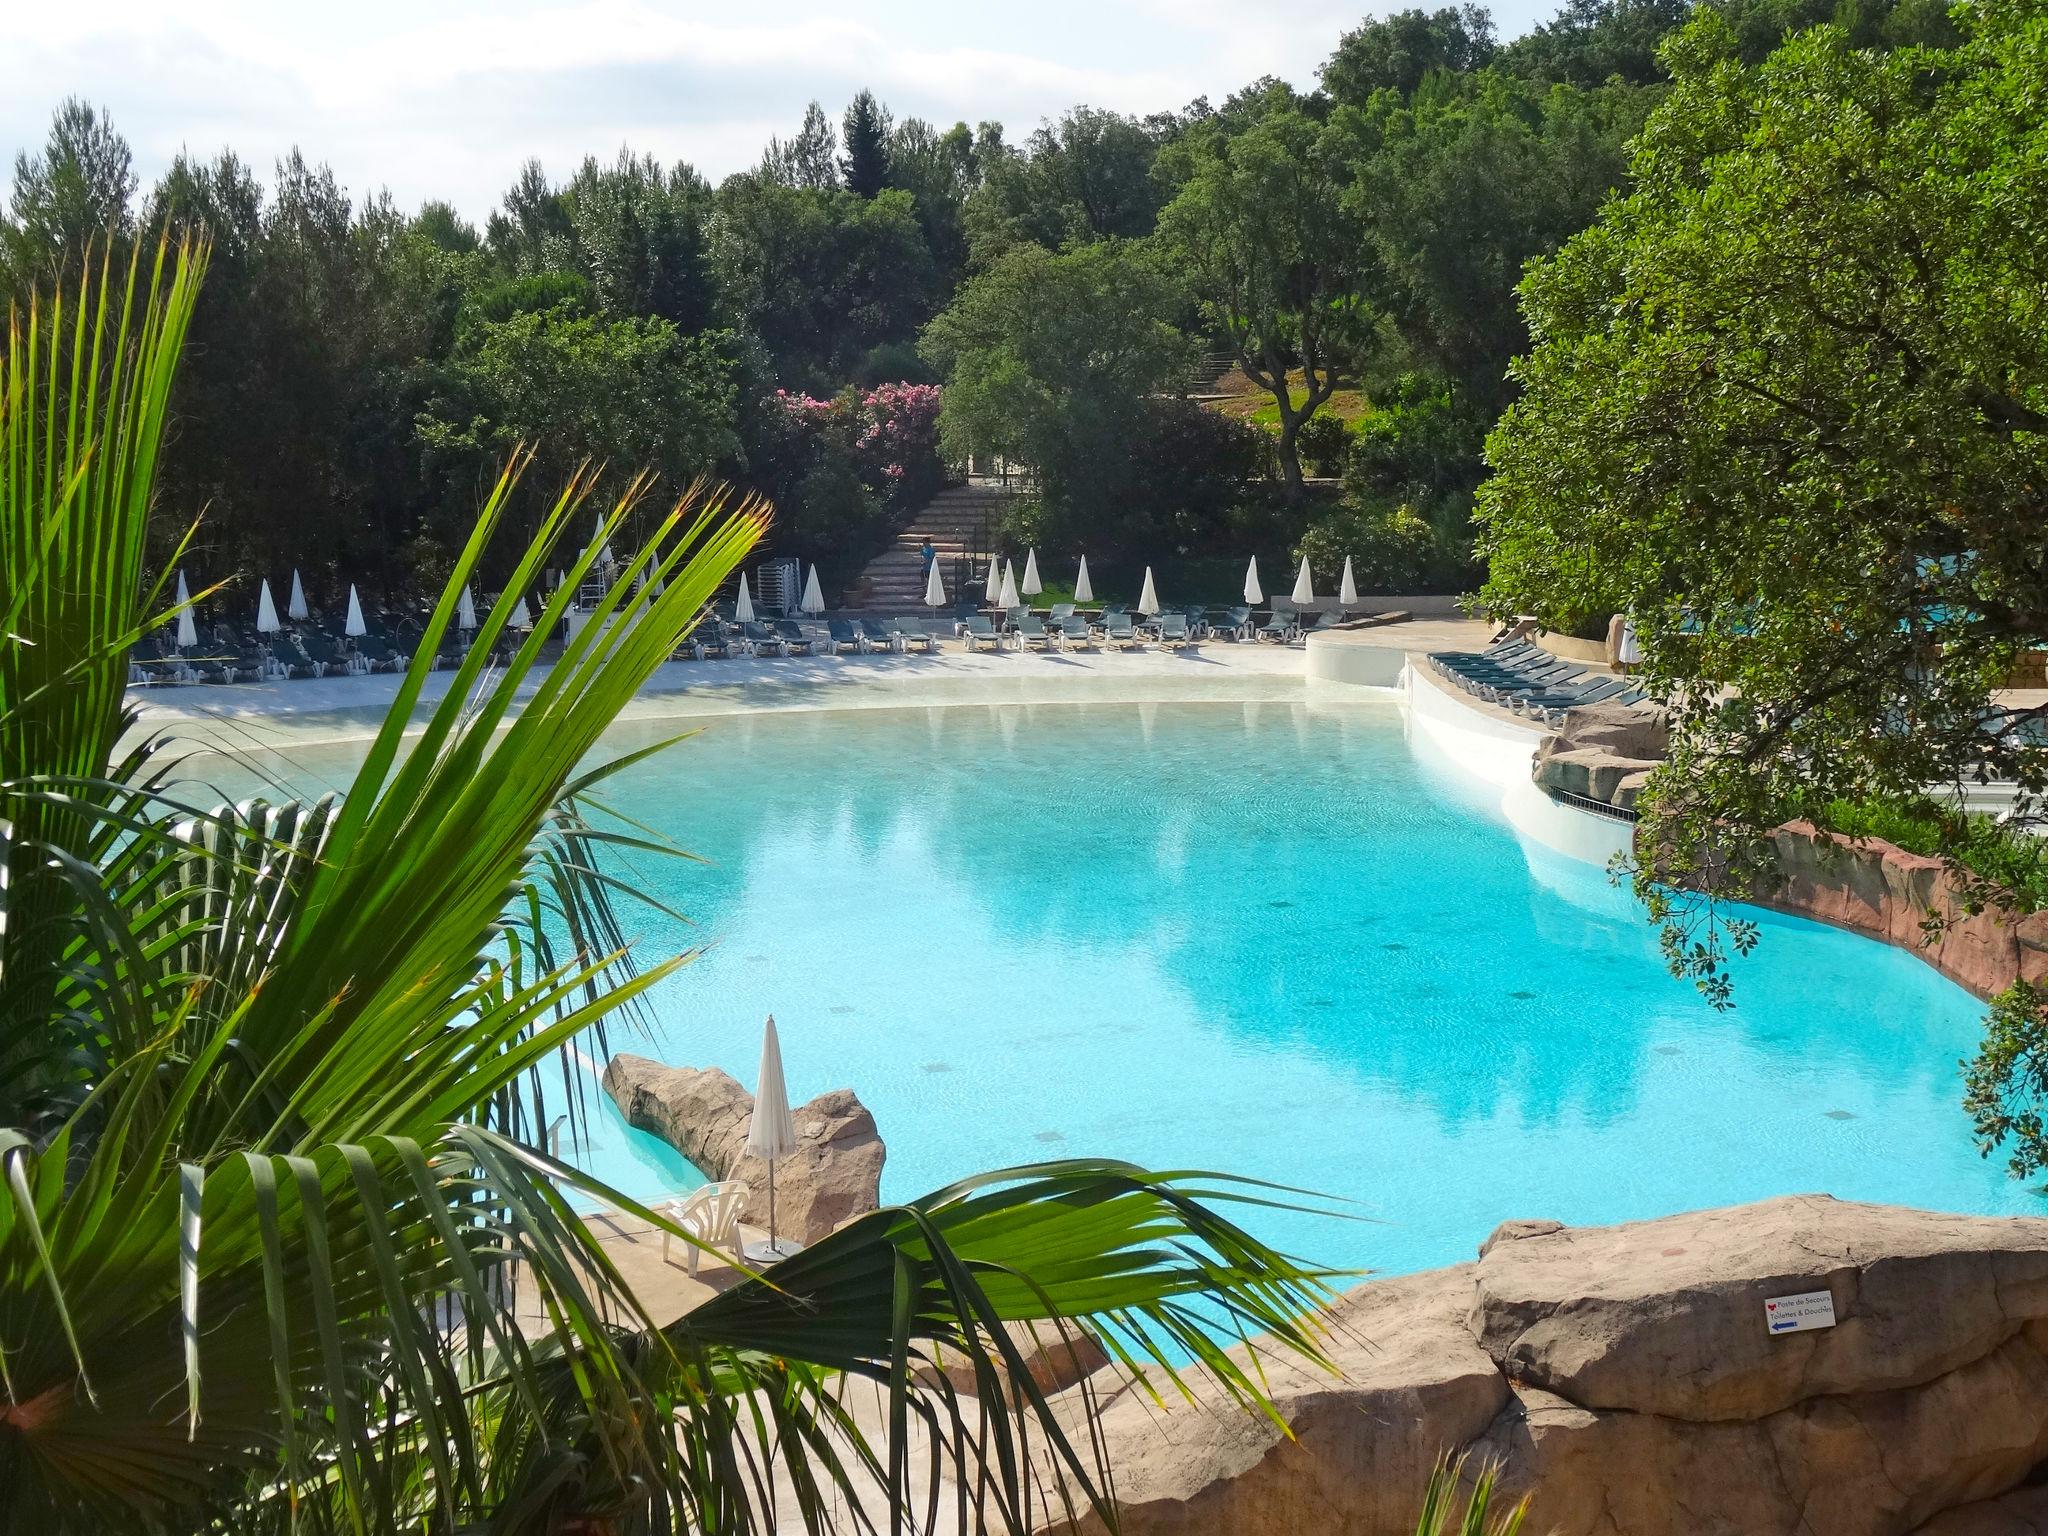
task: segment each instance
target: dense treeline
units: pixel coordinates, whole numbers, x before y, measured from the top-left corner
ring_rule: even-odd
[[[317,592],[351,579],[396,594],[445,563],[513,442],[545,445],[539,488],[585,458],[683,483],[703,474],[739,479],[777,498],[784,532],[840,583],[938,476],[935,430],[953,462],[999,454],[1036,472],[1014,532],[1054,547],[1169,559],[1253,548],[1358,559],[1364,579],[1384,587],[1471,583],[1470,512],[1484,434],[1510,400],[1509,362],[1529,341],[1513,295],[1525,264],[1588,225],[1628,174],[1625,147],[1668,87],[1660,47],[1689,12],[1678,0],[1573,0],[1553,22],[1504,45],[1481,7],[1402,12],[1344,34],[1310,92],[1273,80],[1142,120],[1080,106],[1013,144],[1000,124],[900,122],[864,91],[836,123],[815,103],[793,135],[715,188],[692,169],[621,151],[558,180],[529,162],[480,230],[441,202],[405,214],[384,193],[355,197],[295,150],[264,177],[233,154],[183,155],[146,191],[109,116],[75,100],[59,109],[46,145],[17,155],[11,206],[0,226],[0,282],[19,299],[111,234],[118,248],[168,226],[204,224],[217,250],[180,393],[162,493],[181,518],[204,511],[207,575],[301,568]],[[1793,28],[1834,20],[1862,47],[1946,39],[1952,23],[1937,0],[1715,0],[1744,59],[1762,58]],[[1182,399],[1196,357],[1223,351],[1269,403],[1249,424]]]

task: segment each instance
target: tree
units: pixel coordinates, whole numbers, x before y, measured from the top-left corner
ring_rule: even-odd
[[[1691,0],[1568,0],[1555,17],[1505,46],[1499,54],[1503,69],[1531,78],[1595,87],[1615,78],[1638,86],[1658,83],[1667,78],[1657,54],[1663,42],[1693,11]]]
[[[923,119],[911,117],[897,126],[889,148],[891,182],[911,194],[926,243],[936,264],[942,291],[951,292],[965,268],[968,251],[963,217],[967,200],[981,179],[973,131],[962,121],[941,134]]]
[[[2048,188],[2033,170],[2043,145],[2041,119],[2018,105],[2037,96],[2048,51],[2048,18],[2018,0],[1988,0],[1969,15],[1971,37],[1946,52],[1863,53],[1836,27],[1801,34],[1758,67],[1738,64],[1730,28],[1711,13],[1694,20],[1665,52],[1675,82],[1634,151],[1634,187],[1523,284],[1535,348],[1515,370],[1524,392],[1488,442],[1494,474],[1481,493],[1490,606],[1564,625],[1577,615],[1632,614],[1650,688],[1673,702],[1673,757],[1655,778],[1639,833],[1639,888],[1684,941],[1674,958],[1711,987],[1725,984],[1713,907],[1670,895],[1672,883],[1726,896],[1772,876],[1760,833],[1793,813],[1832,827],[1844,808],[2004,779],[2019,785],[2021,822],[2038,818],[2048,765],[2039,709],[2001,716],[1986,703],[2021,649],[2048,641],[2048,318],[2034,298],[2048,286]]]
[[[17,152],[14,164],[10,227],[0,228],[8,248],[0,251],[19,291],[25,293],[34,282],[55,280],[76,269],[90,243],[121,239],[132,233],[133,214],[129,204],[137,185],[130,149],[105,112],[71,96],[58,108],[42,153]]]
[[[840,168],[845,188],[858,197],[871,200],[891,185],[889,147],[893,126],[890,115],[870,91],[863,89],[847,108],[843,121],[842,141],[844,148]]]
[[[1149,436],[1149,400],[1180,382],[1190,360],[1190,342],[1174,323],[1186,301],[1152,253],[1131,242],[1105,241],[1054,254],[1032,244],[1018,247],[962,287],[953,304],[928,325],[922,346],[946,379],[941,416],[942,444],[952,461],[999,456],[1033,467],[1047,501],[1064,518],[1063,534],[1086,529],[1096,550],[1143,535],[1128,517],[1140,443]]]
[[[759,173],[765,179],[789,187],[813,191],[833,190],[839,186],[836,134],[820,103],[814,100],[808,104],[803,122],[797,135],[788,142],[772,137],[765,151]]]
[[[431,463],[448,476],[453,493],[440,511],[439,535],[450,552],[460,548],[479,489],[487,489],[499,464],[520,444],[546,443],[536,460],[536,478],[565,482],[584,461],[610,467],[597,483],[618,495],[637,472],[656,474],[672,494],[698,479],[728,473],[739,456],[732,338],[714,332],[690,336],[658,317],[615,319],[579,312],[570,303],[473,323],[446,370],[443,386],[424,406],[417,421],[418,442]],[[545,500],[521,503],[514,531],[524,533],[545,510]]]
[[[909,193],[891,189],[865,200],[848,191],[810,192],[784,187],[749,174],[728,178],[717,193],[710,254],[727,322],[759,338],[784,386],[829,393],[862,371],[863,362],[873,350],[910,341],[938,304],[936,270]]]
[[[684,962],[634,972],[595,861],[638,834],[599,823],[585,795],[621,764],[589,762],[609,726],[763,532],[766,509],[713,494],[675,502],[544,678],[534,663],[590,567],[586,552],[523,641],[506,628],[512,605],[589,527],[588,481],[574,480],[521,551],[450,688],[413,731],[424,676],[524,465],[507,469],[440,594],[411,673],[345,796],[198,810],[166,797],[160,745],[122,754],[129,646],[170,616],[143,560],[156,463],[205,256],[189,246],[100,290],[83,282],[46,327],[13,331],[0,380],[0,553],[10,577],[0,663],[0,811],[8,922],[0,931],[0,1339],[0,1525],[9,1530],[759,1530],[772,1523],[772,1486],[794,1490],[808,1528],[933,1521],[912,1476],[950,1472],[973,1528],[1026,1533],[1039,1521],[1033,1457],[1047,1451],[1097,1519],[1109,1515],[1090,1399],[1072,1421],[1033,1391],[1007,1323],[1103,1341],[1168,1386],[1203,1323],[1318,1358],[1302,1316],[1324,1285],[1218,1216],[1212,1202],[1268,1193],[1086,1160],[973,1180],[867,1217],[677,1317],[654,1317],[611,1265],[575,1202],[602,1199],[687,1242],[690,1235],[546,1151],[554,1056]],[[1270,1410],[1257,1377],[1210,1348],[1196,1366],[1249,1406]],[[844,1411],[848,1379],[887,1394],[886,1430],[871,1441]],[[938,1351],[976,1371],[980,1405],[969,1411],[938,1374]],[[92,362],[67,366],[73,302]],[[526,1338],[514,1288],[552,1325]],[[601,534],[620,539],[632,496],[603,516]],[[934,1459],[912,1467],[914,1420]]]
[[[525,275],[566,265],[570,232],[570,219],[540,160],[530,158],[523,163],[517,180],[503,198],[501,210],[493,213],[487,222],[486,241],[499,261],[512,271]]]
[[[1174,147],[1174,168],[1181,176],[1180,189],[1160,217],[1160,240],[1199,301],[1204,317],[1229,343],[1245,375],[1273,396],[1279,420],[1276,451],[1290,496],[1300,496],[1303,476],[1296,442],[1301,426],[1328,400],[1362,341],[1366,319],[1362,291],[1367,275],[1363,230],[1346,205],[1347,172],[1342,137],[1294,108],[1282,108],[1234,134],[1213,128],[1190,134]]]
[[[451,254],[466,255],[477,251],[482,243],[478,231],[450,204],[441,200],[430,200],[423,204],[414,222],[415,230],[439,249]]]
[[[1486,8],[1472,3],[1428,13],[1414,7],[1379,18],[1370,18],[1341,38],[1336,50],[1320,71],[1323,86],[1336,102],[1363,106],[1376,91],[1390,90],[1405,98],[1412,95],[1431,71],[1470,73],[1486,67],[1496,50],[1494,25]]]
[[[609,167],[588,157],[559,195],[568,226],[567,268],[588,278],[601,306],[613,316],[655,316],[693,333],[712,324],[716,300],[709,271],[706,229],[713,197],[709,185],[689,165],[680,162],[666,170],[653,156],[635,156],[624,148]]]
[[[967,208],[967,225],[975,266],[986,267],[1016,244],[1028,242],[1056,250],[1073,243],[1146,237],[1153,232],[1165,192],[1152,174],[1159,141],[1144,125],[1124,115],[1083,106],[1064,114],[1058,122],[1033,132],[1022,153],[1001,151],[999,135],[992,150],[980,155],[981,184]]]
[[[1413,104],[1345,129],[1377,147],[1363,155],[1347,200],[1375,259],[1378,290],[1410,351],[1474,397],[1490,418],[1509,398],[1507,363],[1528,344],[1514,292],[1529,259],[1549,253],[1590,222],[1626,170],[1625,141],[1638,125],[1639,93],[1604,94],[1559,90],[1540,93],[1490,71],[1463,88],[1424,92]]]

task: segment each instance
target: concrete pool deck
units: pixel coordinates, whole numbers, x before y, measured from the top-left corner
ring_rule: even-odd
[[[915,707],[948,704],[1278,699],[1299,696],[1317,672],[1310,659],[1324,650],[1374,652],[1376,686],[1394,688],[1406,653],[1484,645],[1490,626],[1474,621],[1427,619],[1317,635],[1310,646],[1214,641],[1181,652],[1150,645],[1133,651],[967,652],[951,641],[937,653],[751,658],[666,662],[621,715],[621,720],[727,715],[752,711]],[[132,689],[139,718],[130,739],[170,732],[185,746],[242,752],[366,739],[379,729],[402,680],[398,674]],[[456,673],[450,670],[427,674],[419,714],[445,696]]]

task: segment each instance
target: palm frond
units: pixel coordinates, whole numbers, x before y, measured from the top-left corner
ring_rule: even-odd
[[[786,1498],[810,1529],[931,1524],[946,1479],[960,1519],[1021,1533],[1054,1501],[1109,1513],[1110,1470],[1088,1428],[1091,1396],[1055,1403],[1031,1381],[1012,1324],[1095,1341],[1161,1391],[1195,1369],[1255,1410],[1266,1406],[1258,1379],[1217,1341],[1256,1334],[1312,1359],[1324,1275],[1261,1246],[1219,1210],[1293,1197],[1215,1177],[1075,1161],[992,1175],[871,1216],[680,1318],[652,1316],[570,1200],[574,1190],[641,1209],[545,1151],[543,1084],[578,1037],[628,1010],[688,955],[631,964],[607,859],[658,841],[593,821],[601,736],[763,532],[767,508],[706,485],[678,497],[551,665],[540,656],[600,548],[652,494],[630,485],[523,641],[507,639],[510,610],[587,507],[595,476],[579,473],[555,501],[439,703],[422,709],[426,671],[530,458],[516,455],[486,505],[353,784],[341,798],[195,808],[176,796],[154,744],[118,760],[125,647],[162,613],[140,565],[154,459],[205,247],[188,246],[82,282],[75,304],[15,321],[0,396],[0,547],[9,576],[0,664],[0,1530],[565,1530],[599,1516],[626,1530],[763,1531]],[[980,1390],[964,1398],[937,1369],[942,1354],[967,1361]],[[855,1388],[882,1394],[880,1426],[854,1410]]]

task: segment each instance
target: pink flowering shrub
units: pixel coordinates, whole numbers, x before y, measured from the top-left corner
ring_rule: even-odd
[[[903,515],[921,505],[944,483],[944,469],[938,453],[939,386],[891,382],[871,389],[851,387],[828,399],[779,389],[767,401],[752,465],[752,477],[777,505],[780,540],[823,568],[827,582],[850,580],[871,555],[884,546]]]
[[[911,494],[927,495],[935,488],[941,473],[937,456],[940,387],[928,384],[888,383],[866,391],[850,388],[829,399],[777,389],[773,399],[793,433],[812,452],[838,447],[852,453],[855,471],[873,491],[892,503]]]

